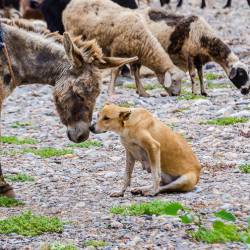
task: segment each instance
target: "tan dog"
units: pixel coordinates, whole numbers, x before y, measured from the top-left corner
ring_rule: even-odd
[[[91,131],[95,133],[99,133],[107,131],[112,131],[120,135],[121,141],[126,150],[126,169],[124,177],[124,185],[121,191],[112,194],[111,196],[116,197],[123,196],[128,186],[130,186],[133,169],[135,161],[140,161],[144,169],[152,173],[153,181],[153,185],[137,188],[131,191],[133,194],[154,195],[163,192],[179,191],[183,192],[192,190],[199,180],[201,166],[188,143],[178,134],[174,132],[162,122],[155,118],[146,110],[142,108],[124,108],[112,104],[108,104],[100,111],[97,123],[91,126]]]

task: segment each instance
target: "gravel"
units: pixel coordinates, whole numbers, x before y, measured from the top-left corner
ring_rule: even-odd
[[[24,207],[8,208],[0,208],[0,219],[28,210],[45,215],[57,216],[67,223],[62,234],[47,234],[36,237],[23,237],[15,234],[7,235],[0,235],[0,249],[8,250],[13,249],[39,249],[44,242],[73,242],[78,248],[83,248],[82,243],[88,239],[102,240],[110,244],[103,249],[194,249],[248,249],[245,245],[237,243],[219,244],[209,245],[191,240],[186,233],[187,227],[180,223],[177,218],[158,216],[124,217],[111,215],[109,210],[114,205],[149,201],[155,198],[143,197],[136,197],[127,192],[123,198],[112,198],[108,195],[121,187],[123,173],[125,165],[125,153],[117,136],[111,133],[99,135],[91,135],[91,139],[100,140],[104,143],[101,148],[74,149],[74,155],[47,159],[43,159],[30,154],[2,157],[2,165],[6,174],[24,172],[34,177],[36,182],[22,183],[13,183],[19,199],[25,202]],[[214,212],[222,209],[226,209],[235,212],[240,222],[246,221],[250,210],[249,193],[250,187],[249,176],[240,172],[238,166],[250,162],[250,147],[249,138],[243,136],[242,132],[247,133],[250,129],[250,122],[227,126],[204,125],[200,123],[212,119],[228,116],[250,118],[250,103],[249,96],[242,96],[224,75],[224,78],[212,82],[229,84],[230,88],[209,89],[210,96],[206,99],[190,100],[178,100],[178,98],[160,97],[160,89],[149,92],[157,96],[146,99],[138,97],[134,90],[117,87],[120,93],[108,99],[106,94],[108,86],[103,85],[103,91],[97,102],[96,111],[109,99],[118,102],[126,101],[138,107],[145,107],[178,132],[182,133],[192,145],[195,152],[202,163],[203,169],[200,182],[193,192],[182,194],[168,194],[160,195],[156,198],[171,201],[177,201],[201,213],[210,220]],[[12,135],[22,137],[31,137],[39,140],[39,147],[48,147],[65,148],[69,143],[66,137],[66,129],[60,122],[55,112],[52,96],[52,88],[48,86],[33,85],[19,87],[8,99],[5,103],[2,118],[2,135]],[[216,8],[211,8],[204,11],[186,4],[179,12],[184,13],[194,13],[203,15],[240,57],[246,63],[250,63],[250,13],[245,0],[234,1],[232,10],[222,10],[224,1],[217,1]],[[142,171],[140,166],[136,165],[135,171],[132,181],[132,187],[147,184],[151,180],[150,175]],[[211,62],[205,71],[225,75],[220,67]],[[31,126],[19,128],[12,128],[11,124],[18,121],[31,122]],[[27,146],[4,145],[4,150],[17,150]],[[156,82],[156,78],[149,78],[142,81]],[[133,80],[126,78],[124,82],[133,82]],[[190,84],[184,84],[184,88],[190,88]],[[179,108],[183,112],[174,112]]]

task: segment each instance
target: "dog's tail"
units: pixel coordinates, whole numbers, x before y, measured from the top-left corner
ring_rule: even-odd
[[[181,192],[185,192],[193,190],[195,186],[199,180],[199,174],[198,176],[196,172],[190,172],[188,173],[183,175],[178,178],[174,181],[166,185],[160,187],[159,193],[168,192],[173,192],[177,191]]]

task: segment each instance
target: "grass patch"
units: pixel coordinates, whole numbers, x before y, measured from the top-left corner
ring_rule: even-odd
[[[210,72],[209,73],[205,73],[205,78],[210,81],[222,78],[224,76]]]
[[[11,128],[18,128],[30,126],[33,125],[29,122],[14,122],[13,124],[12,122]]]
[[[58,157],[66,155],[72,154],[75,152],[71,149],[62,149],[50,148],[46,148],[34,149],[28,148],[21,151],[19,151],[23,154],[30,153],[40,157],[45,158]]]
[[[85,141],[77,144],[71,144],[67,145],[70,147],[77,148],[85,148],[98,147],[102,147],[103,145],[100,141],[88,140],[89,141]]]
[[[89,247],[91,246],[96,248],[99,247],[103,247],[108,246],[108,243],[104,241],[96,240],[87,240],[83,243],[83,247]]]
[[[159,84],[155,83],[150,83],[152,84],[145,84],[143,85],[145,90],[148,91],[146,90],[150,90],[159,89],[163,87]],[[125,84],[124,87],[130,89],[136,89],[136,85],[133,83],[129,83],[131,84]]]
[[[203,214],[198,214],[191,211],[190,209],[186,208],[181,204],[177,202],[168,202],[157,200],[155,201],[137,204],[133,204],[129,206],[117,206],[110,209],[111,213],[119,215],[128,216],[153,215],[167,215],[174,216],[178,217],[180,221],[184,224],[193,224],[192,229],[188,229],[187,232],[190,236],[196,240],[211,244],[216,243],[241,242],[246,244],[250,244],[250,216],[248,219],[248,228],[237,224],[237,218],[231,213],[225,210],[219,211],[213,214],[217,219],[213,223],[211,227],[207,228],[204,224],[202,218]]]
[[[0,142],[7,144],[13,144],[18,145],[29,144],[34,145],[38,143],[37,140],[30,138],[18,138],[14,136],[1,136],[0,138]]]
[[[219,118],[210,120],[206,122],[206,124],[211,125],[223,126],[232,125],[240,123],[245,123],[249,121],[249,119],[247,118],[241,117],[243,118],[229,117],[225,117],[223,118]]]
[[[205,99],[205,97],[200,95],[195,95],[188,91],[184,89],[182,89],[181,94],[181,96],[177,97],[177,100],[192,100]]]
[[[239,167],[241,172],[244,173],[249,174],[250,172],[250,164],[246,164],[242,165]]]
[[[177,214],[179,210],[183,210],[184,208],[180,203],[176,202],[170,203],[172,202],[168,202],[157,200],[155,200],[155,201],[137,204],[133,204],[129,206],[120,206],[112,207],[111,209],[111,213],[115,214],[119,214],[125,216],[130,216],[149,215],[177,215]]]
[[[208,82],[208,89],[217,89],[224,88],[228,88],[231,86],[229,84],[223,83],[219,83],[215,84],[217,83]]]
[[[173,113],[183,113],[183,112],[191,109],[187,108],[179,108],[174,110],[173,109]]]
[[[5,177],[6,179],[11,181],[14,182],[30,182],[34,181],[34,177],[28,175],[24,173],[17,173],[19,174],[7,175]]]
[[[239,242],[244,242],[242,243],[250,244],[250,231],[249,229],[243,230],[235,225],[231,224],[227,224],[221,221],[217,220],[213,223],[212,228],[208,229],[201,227],[195,232],[191,233],[191,235],[194,239],[211,244],[216,243]]]
[[[16,199],[3,196],[0,196],[0,207],[14,207],[23,205],[25,204],[21,201],[17,200]]]
[[[55,217],[50,217],[31,214],[33,213],[29,211],[26,211],[21,214],[16,216],[12,216],[6,219],[0,221],[0,234],[9,234],[14,233],[18,235],[29,236],[35,236],[40,235],[46,233],[61,233],[63,230],[63,224],[59,219]]]
[[[126,102],[121,102],[117,104],[119,107],[130,108],[135,106],[134,103]]]
[[[43,245],[42,244],[41,250],[77,250],[78,248],[72,244],[65,244],[57,242],[53,242],[55,243],[47,244],[47,243]]]

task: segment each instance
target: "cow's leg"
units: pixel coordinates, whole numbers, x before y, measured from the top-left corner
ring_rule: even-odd
[[[12,187],[7,183],[6,182],[4,179],[2,172],[1,166],[1,162],[0,165],[0,195],[3,195],[9,197],[13,197],[11,198],[15,197],[15,194]]]
[[[204,0],[202,0],[201,4],[201,8],[205,8],[206,6],[206,1]]]
[[[177,7],[181,7],[183,3],[183,0],[179,0],[177,4]]]
[[[231,4],[232,0],[227,0],[227,2],[225,6],[223,7],[226,8],[230,8],[231,6]]]

